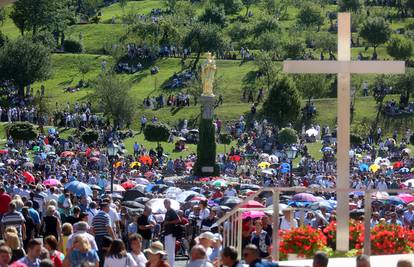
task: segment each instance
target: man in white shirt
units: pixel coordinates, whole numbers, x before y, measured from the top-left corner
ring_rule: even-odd
[[[388,189],[388,187],[387,183],[386,183],[384,178],[381,178],[380,182],[378,182],[377,187],[377,188],[379,191],[383,191]]]
[[[225,189],[224,196],[229,197],[233,197],[237,196],[237,192],[230,184],[226,190]]]
[[[55,189],[56,188],[52,187],[49,189],[50,193],[46,198],[45,200],[47,204],[51,201],[49,200],[55,200],[57,204],[59,196],[55,193]]]

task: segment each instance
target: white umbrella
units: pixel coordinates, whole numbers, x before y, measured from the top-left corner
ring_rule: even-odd
[[[260,156],[261,159],[265,159],[269,158],[269,154],[266,153],[262,153]]]
[[[279,161],[277,156],[275,155],[270,155],[269,158],[270,163],[278,163],[278,161]]]
[[[377,157],[374,162],[374,163],[379,165],[382,166],[387,166],[391,165],[391,163],[389,159],[380,157]]]
[[[171,187],[169,188],[165,191],[165,193],[167,198],[176,199],[177,195],[180,195],[178,194],[182,193],[182,189],[175,187]]]
[[[141,193],[145,193],[145,191],[146,185],[138,184],[133,188],[136,190],[140,191]]]
[[[266,170],[262,170],[261,173],[263,174],[272,175],[276,173],[277,172],[273,169],[264,169]]]
[[[167,211],[164,205],[164,200],[166,199],[155,198],[157,199],[152,199],[146,203],[146,207],[147,205],[151,209],[154,214],[163,214]],[[180,208],[180,204],[175,200],[170,199],[171,204],[171,208],[174,210],[179,210]]]
[[[185,203],[187,199],[191,196],[202,196],[202,195],[194,191],[190,190],[189,191],[185,191],[181,193],[176,196],[176,200],[180,203]]]
[[[288,205],[281,203],[279,203],[279,214],[282,215],[282,211],[288,207]],[[273,204],[267,207],[268,208],[270,209],[265,211],[266,214],[273,215]]]
[[[124,187],[123,187],[119,184],[113,184],[113,191],[116,192],[124,192],[126,191]],[[106,191],[110,191],[111,189],[111,185],[109,185],[106,187]]]
[[[305,135],[312,136],[317,136],[319,132],[315,129],[314,128],[310,128],[312,129],[308,129],[305,133],[307,134]]]
[[[411,154],[411,149],[407,148],[403,149],[403,153],[404,152],[408,154]]]
[[[410,183],[412,188],[413,186],[414,188],[414,179],[410,179],[406,181],[404,183],[402,183],[408,187]]]
[[[146,185],[150,184],[150,183],[147,179],[143,178],[133,178],[137,184]]]

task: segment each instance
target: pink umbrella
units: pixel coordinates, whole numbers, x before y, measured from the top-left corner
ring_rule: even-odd
[[[61,184],[59,180],[55,179],[48,179],[44,181],[43,184],[43,185],[48,186],[56,186]]]
[[[249,201],[245,203],[240,207],[244,208],[264,208],[264,205],[259,202],[252,200]]]
[[[253,219],[257,218],[261,218],[265,216],[265,213],[262,211],[247,211],[242,213],[242,218],[243,220],[247,218],[251,218]]]
[[[398,197],[400,199],[403,201],[407,204],[413,202],[414,202],[414,196],[410,194],[404,193],[403,194],[399,194]]]
[[[307,193],[299,193],[295,195],[294,195],[292,199],[293,201],[304,202],[317,202],[318,200],[314,195]]]
[[[152,178],[150,177],[154,176],[154,173],[149,171],[147,172],[143,175],[147,178]]]
[[[91,157],[89,160],[92,162],[96,162],[99,161],[99,158],[95,157]]]

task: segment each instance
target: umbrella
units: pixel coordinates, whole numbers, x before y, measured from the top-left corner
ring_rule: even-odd
[[[128,190],[134,188],[136,185],[137,184],[133,181],[127,181],[121,184],[121,186],[126,190]]]
[[[135,201],[139,203],[143,204],[147,203],[150,199],[146,197],[138,197],[140,198],[136,198]]]
[[[289,206],[283,203],[279,203],[279,215],[282,215],[282,211],[288,207]],[[266,213],[272,215],[273,213],[273,204],[267,207],[268,208],[270,209],[266,211]]]
[[[404,205],[406,204],[403,200],[396,196],[390,196],[389,198],[384,201],[391,203],[395,205]]]
[[[374,173],[378,171],[380,168],[381,167],[377,164],[372,164],[369,168],[370,171]]]
[[[117,193],[111,193],[113,194],[108,194],[114,199],[123,199],[123,196],[121,194]]]
[[[362,165],[361,163],[359,167],[360,171],[364,172],[368,172],[369,170],[369,166],[367,164],[363,163]]]
[[[213,186],[218,187],[226,187],[228,183],[226,182],[228,181],[220,180],[215,180],[217,181],[213,181]]]
[[[122,192],[126,191],[124,187],[123,187],[119,184],[113,184],[113,191],[116,192]],[[111,191],[111,185],[109,185],[106,187],[106,191]]]
[[[380,157],[377,157],[374,162],[375,164],[380,165],[384,165],[388,166],[392,164],[390,163],[389,159]]]
[[[398,171],[401,173],[408,173],[411,171],[407,168],[405,167],[403,168],[402,168]]]
[[[414,202],[414,196],[410,194],[404,193],[400,194],[399,193],[398,198],[401,199],[403,201],[407,204],[413,202]]]
[[[141,162],[143,164],[150,165],[152,164],[152,160],[149,156],[145,155],[144,156],[140,156],[139,158],[139,162]]]
[[[40,147],[39,146],[35,146],[31,149],[35,152],[36,152],[40,151]]]
[[[311,136],[316,136],[318,135],[318,131],[316,129],[312,128],[310,130],[309,128],[306,132],[305,131],[306,135]]]
[[[201,196],[198,192],[191,190],[187,191],[185,191],[181,193],[176,196],[176,200],[181,203],[185,203],[190,198],[192,198],[196,196]]]
[[[143,175],[147,178],[151,178],[150,177],[154,176],[154,173],[150,171],[147,172]]]
[[[408,187],[411,183],[411,187],[414,187],[414,179],[410,179],[406,181],[404,183],[402,183]]]
[[[32,173],[31,173],[27,171],[23,172],[22,174],[25,179],[26,183],[33,183],[35,182],[35,178]]]
[[[146,207],[147,206],[151,209],[153,213],[166,213],[167,210],[166,209],[164,205],[164,200],[166,199],[155,198],[157,199],[152,199],[146,203]],[[176,200],[172,200],[170,199],[171,204],[171,208],[174,210],[178,210],[180,209],[180,205]]]
[[[259,190],[261,187],[259,185],[251,184],[241,184],[240,186],[240,190],[244,190],[248,189],[253,190]]]
[[[262,162],[258,164],[258,168],[259,167],[263,169],[269,168],[271,164],[268,162]]]
[[[122,161],[118,161],[114,163],[113,166],[114,168],[118,168],[122,167],[123,163]]]
[[[76,154],[72,151],[65,151],[63,152],[62,152],[60,156],[63,157],[72,157]]]
[[[225,197],[220,201],[220,205],[227,206],[232,208],[241,203],[243,201],[240,198],[236,197]]]
[[[241,207],[244,208],[264,208],[264,205],[262,203],[252,200],[251,200],[247,201],[248,202],[242,204]]]
[[[402,151],[408,154],[411,154],[411,149],[407,148],[403,149]]]
[[[16,162],[16,160],[12,159],[8,159],[7,162],[7,164],[12,165],[14,165]]]
[[[246,211],[242,213],[242,218],[243,220],[247,218],[251,218],[253,219],[257,218],[261,218],[265,216],[265,213],[262,211]]]
[[[91,157],[89,160],[92,162],[96,162],[99,161],[99,158],[95,157]]]
[[[90,188],[93,190],[98,190],[99,191],[103,189],[97,185],[90,185]]]
[[[299,194],[295,194],[292,199],[293,201],[306,202],[317,202],[318,200],[314,195],[307,193],[297,193]]]
[[[31,162],[27,162],[23,164],[24,167],[29,168],[33,168],[34,166],[35,165]]]
[[[273,169],[264,169],[266,170],[262,170],[261,173],[263,174],[272,175],[277,173],[277,171]]]
[[[79,196],[88,196],[92,195],[92,190],[89,185],[82,182],[77,181],[73,181],[65,185],[65,189]]]
[[[146,207],[142,204],[134,201],[124,201],[120,204],[123,206],[131,208],[140,208],[144,209]]]
[[[175,199],[177,196],[178,195],[182,192],[182,189],[175,187],[169,187],[165,192],[167,198],[170,198]]]
[[[1,155],[7,154],[9,151],[6,149],[1,149],[0,152]]]
[[[48,186],[56,186],[61,184],[59,180],[55,179],[48,179],[44,181],[43,180],[43,185]]]
[[[232,155],[234,156],[230,156],[229,159],[229,160],[237,162],[241,160],[241,157],[238,155]]]
[[[372,195],[372,196],[374,199],[381,200],[385,200],[389,198],[389,194],[386,192],[377,192]]]
[[[278,161],[278,157],[276,155],[273,155],[269,156],[269,159],[270,163],[277,163]]]
[[[136,190],[142,193],[146,193],[145,192],[146,185],[138,184],[133,188]]]
[[[135,181],[137,184],[147,185],[151,183],[146,179],[144,178],[136,178]]]
[[[402,162],[398,161],[399,162],[395,162],[393,165],[394,170],[395,169],[399,169],[403,167],[404,165]]]
[[[191,198],[191,201],[206,201],[207,199],[203,196],[193,196],[195,197]]]
[[[262,153],[260,156],[260,158],[265,159],[265,158],[269,158],[269,154],[265,153]]]
[[[128,166],[132,169],[136,167],[141,167],[141,163],[139,162],[135,162],[137,161],[133,162]]]
[[[334,150],[330,147],[325,147],[320,150],[323,152],[331,151]]]

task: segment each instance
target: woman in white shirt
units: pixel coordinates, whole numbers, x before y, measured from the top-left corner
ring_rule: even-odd
[[[288,207],[283,210],[283,216],[285,216],[281,218],[280,227],[281,230],[289,230],[293,228],[298,228],[298,223],[296,219],[294,218],[293,213],[293,209],[290,207]]]
[[[131,254],[127,253],[125,246],[122,240],[118,239],[116,239],[112,241],[108,254],[109,255],[105,257],[104,266],[105,267],[124,266],[133,267],[137,267],[137,263],[131,255]]]
[[[142,237],[138,234],[134,233],[136,234],[132,234],[129,238],[129,242],[131,250],[131,255],[134,259],[137,264],[138,267],[145,267],[147,262],[147,260],[144,254],[141,250],[142,246]]]

